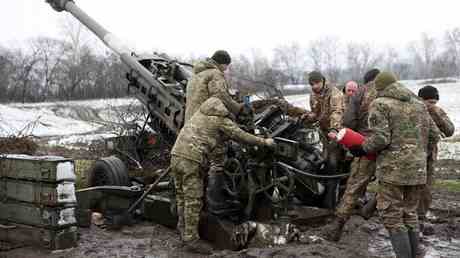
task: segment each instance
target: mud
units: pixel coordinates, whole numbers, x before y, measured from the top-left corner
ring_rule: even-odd
[[[241,258],[264,257],[330,257],[351,258],[368,257],[381,258],[394,257],[388,235],[377,217],[374,217],[367,221],[358,216],[353,216],[346,224],[342,238],[338,243],[330,242],[319,237],[332,218],[328,216],[322,216],[321,220],[302,221],[300,226],[301,235],[298,241],[282,246],[253,247],[239,251],[217,250],[209,257]],[[151,222],[144,221],[133,226],[114,231],[93,225],[89,228],[80,228],[79,246],[73,249],[52,252],[34,247],[26,247],[0,252],[0,258],[25,258],[32,257],[36,258],[47,257],[53,258],[76,257],[86,258],[113,257],[153,257],[157,258],[170,257],[207,257],[200,255],[194,255],[183,251],[176,231]],[[445,189],[437,189],[433,195],[433,206],[429,218],[434,227],[434,234],[422,237],[422,243],[426,251],[426,257],[460,257],[460,192],[450,192]],[[460,178],[460,162],[455,160],[445,160],[438,163],[438,176],[443,179],[451,179],[456,180]],[[83,152],[60,149],[47,149],[41,148],[40,151],[75,158],[80,158]],[[95,147],[93,155],[99,150]]]

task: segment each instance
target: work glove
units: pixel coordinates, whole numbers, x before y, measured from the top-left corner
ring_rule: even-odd
[[[353,155],[354,156],[359,157],[367,155],[367,152],[365,151],[361,145],[353,145],[348,148],[349,150]]]
[[[270,148],[275,148],[276,144],[273,138],[267,138],[265,139],[264,139],[266,146]]]

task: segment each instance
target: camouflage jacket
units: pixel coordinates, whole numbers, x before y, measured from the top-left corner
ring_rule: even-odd
[[[444,137],[449,137],[453,135],[455,130],[455,127],[453,123],[443,109],[435,105],[429,105],[428,108],[429,113],[434,122]],[[430,154],[429,158],[432,160],[437,160],[438,150],[437,146],[435,146]]]
[[[374,82],[373,81],[360,87],[356,93],[349,99],[348,103],[345,107],[344,120],[344,126],[352,129],[363,134],[367,134],[369,129],[368,128],[368,116],[370,104],[376,97],[377,91],[374,86]]]
[[[322,90],[319,94],[313,92],[310,96],[310,106],[311,110],[315,117],[314,120],[319,121],[320,127],[323,132],[327,132],[332,129],[339,130],[342,128],[343,115],[344,111],[343,93],[337,88],[326,83]]]
[[[231,97],[228,91],[228,85],[223,73],[212,59],[205,59],[207,60],[200,61],[194,64],[193,75],[187,86],[185,117],[185,122],[187,122],[199,108],[204,101],[213,96],[222,100],[229,111],[235,114],[241,109],[242,105],[234,101]]]
[[[426,177],[427,155],[436,144],[439,138],[439,132],[428,113],[426,106],[409,90],[399,83],[396,82],[386,86],[377,93],[377,98],[372,102],[369,112],[369,125],[370,133],[363,145],[364,151],[372,153],[377,153],[377,176],[380,181],[396,185],[421,185],[426,183]]]
[[[435,105],[428,106],[428,110],[432,118],[436,125],[442,133],[444,137],[449,137],[453,135],[455,130],[455,126],[446,113],[443,109]]]
[[[263,146],[266,145],[264,138],[257,137],[242,130],[237,125],[232,119],[232,115],[226,108],[221,100],[215,97],[211,97],[202,104],[200,108],[185,125],[180,132],[174,145],[171,154],[198,162],[204,165],[208,160],[208,155],[213,151],[216,146],[227,138],[253,145]]]

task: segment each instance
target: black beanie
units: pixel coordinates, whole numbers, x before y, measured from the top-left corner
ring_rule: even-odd
[[[310,85],[315,84],[313,83],[318,82],[323,81],[324,83],[325,77],[318,71],[313,71],[308,74],[308,81]]]
[[[227,51],[223,50],[219,50],[215,52],[211,58],[212,59],[217,63],[220,64],[225,64],[227,65],[231,63],[231,58]]]
[[[366,72],[363,79],[364,79],[364,84],[367,84],[369,82],[374,81],[376,77],[380,72],[380,70],[376,68],[375,68],[373,69],[372,69]]]
[[[439,100],[439,94],[437,88],[434,87],[430,85],[427,85],[419,90],[418,92],[418,96],[423,99],[425,100],[430,99],[434,99]]]

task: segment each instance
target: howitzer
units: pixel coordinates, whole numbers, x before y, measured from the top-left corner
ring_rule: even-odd
[[[201,231],[203,237],[216,242],[220,247],[241,248],[232,244],[232,237],[233,224],[250,220],[268,220],[285,211],[288,203],[297,198],[297,203],[330,208],[334,208],[338,200],[341,186],[348,173],[338,173],[338,168],[325,167],[325,160],[322,156],[320,139],[315,128],[306,128],[300,119],[294,120],[278,105],[272,105],[267,102],[259,106],[256,115],[249,111],[247,117],[240,113],[238,119],[243,129],[254,134],[275,138],[278,145],[275,151],[247,146],[230,141],[226,145],[224,171],[208,178],[206,202]],[[191,74],[188,65],[174,61],[165,55],[137,56],[125,46],[115,37],[77,7],[72,0],[46,0],[56,11],[67,11],[84,24],[110,48],[117,53],[129,69],[127,76],[130,87],[136,89],[136,97],[148,108],[152,122],[149,125],[159,134],[172,143],[183,124],[186,85]],[[168,189],[169,193],[160,192],[147,195],[140,207],[144,217],[174,227],[176,220],[173,207],[174,201],[170,194],[172,189]],[[105,185],[110,181],[112,185],[125,186],[131,182],[126,183],[127,173],[122,161],[115,157],[109,157],[97,162],[92,175],[99,177],[93,181],[101,184],[89,186]],[[119,207],[115,201],[105,206],[103,200],[108,192],[104,187],[77,191],[77,199],[83,200],[79,210],[93,210],[93,204],[106,213],[125,207]],[[161,181],[158,185],[174,186]],[[120,214],[112,214],[115,219]],[[130,198],[127,203],[134,201]],[[117,207],[111,208],[112,203]]]
[[[136,90],[136,98],[147,107],[151,115],[152,120],[150,125],[170,142],[173,142],[176,136],[183,124],[185,105],[185,86],[191,74],[189,65],[177,62],[166,55],[155,54],[146,56],[138,56],[125,45],[113,34],[108,31],[78,7],[73,0],[46,0],[57,12],[66,11],[71,14],[97,36],[101,39],[104,44],[117,53],[122,61],[130,69],[126,77],[129,81],[129,85]]]

